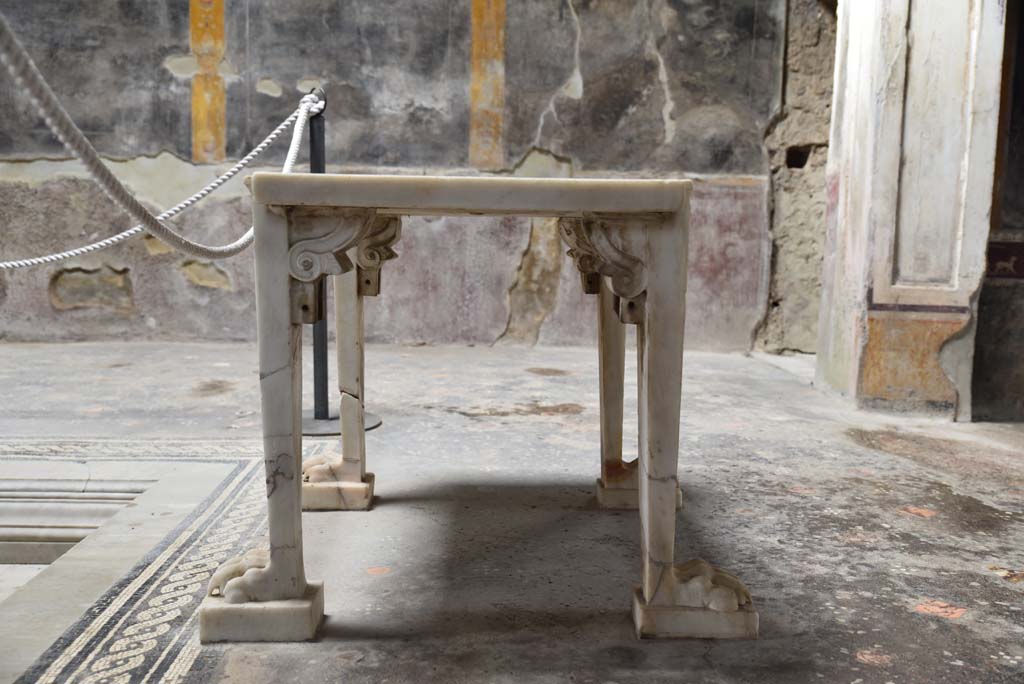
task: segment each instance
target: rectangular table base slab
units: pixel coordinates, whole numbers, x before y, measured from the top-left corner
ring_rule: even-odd
[[[611,510],[639,510],[639,490],[635,488],[623,488],[607,487],[599,477],[596,481],[595,491],[597,502],[600,508]],[[677,511],[682,509],[682,495],[681,490],[677,489],[676,506]]]
[[[199,631],[201,643],[228,642],[287,642],[308,641],[315,637],[323,616],[324,596],[322,583],[309,583],[304,598],[263,602],[227,603],[222,597],[206,596],[199,608]]]
[[[341,510],[369,510],[372,505],[375,478],[373,473],[366,473],[363,482],[319,482],[315,483],[303,482],[302,487],[302,507],[304,511]]]
[[[644,601],[641,589],[637,586],[633,599],[633,616],[637,637],[641,639],[650,638],[753,639],[758,637],[758,614],[749,603],[735,612],[730,613],[701,608],[670,606],[648,606]]]

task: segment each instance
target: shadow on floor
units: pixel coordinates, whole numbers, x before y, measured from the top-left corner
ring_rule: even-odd
[[[794,638],[809,647],[826,635],[792,631],[804,622],[784,626],[774,619],[765,620],[766,637],[757,642],[636,641],[629,612],[630,592],[640,577],[638,513],[599,510],[587,481],[560,485],[498,484],[482,481],[408,487],[381,498],[357,526],[346,525],[346,513],[317,514],[315,520],[331,525],[326,544],[336,544],[336,554],[347,557],[347,549],[373,559],[360,537],[347,536],[341,528],[377,528],[379,538],[404,545],[393,557],[402,564],[328,578],[328,614],[318,639],[326,654],[365,648],[390,662],[386,668],[404,681],[445,672],[451,677],[431,681],[485,681],[488,674],[499,675],[503,667],[528,681],[566,681],[575,673],[577,681],[680,681],[681,673],[726,676],[726,681],[809,681],[817,669],[809,649],[794,643]],[[691,505],[677,514],[677,549],[702,548],[703,540],[694,519],[708,493],[693,485],[686,490]],[[419,536],[407,537],[390,525],[398,516],[429,521]],[[355,669],[345,668],[350,681],[361,681]],[[727,678],[730,667],[738,667],[737,679]]]

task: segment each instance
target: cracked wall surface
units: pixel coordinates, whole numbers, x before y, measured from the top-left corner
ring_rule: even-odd
[[[215,145],[197,144],[197,130],[219,145],[227,162],[243,155],[296,106],[299,95],[317,84],[328,89],[327,153],[330,171],[695,178],[699,184],[694,196],[687,326],[688,345],[706,348],[749,349],[768,300],[770,174],[775,158],[763,141],[781,106],[785,0],[649,0],[629,3],[594,0],[453,0],[427,3],[324,0],[245,0],[205,3],[203,11],[222,11],[223,25],[204,23],[212,38],[197,41],[188,3],[100,0],[86,13],[72,0],[37,3],[0,0],[0,7],[72,115],[124,180],[153,208],[169,207],[223,171]],[[578,279],[550,223],[543,220],[440,218],[407,221],[396,260],[384,267],[382,295],[367,304],[367,332],[372,341],[593,343],[595,303],[580,293]],[[153,239],[135,239],[124,245],[41,269],[0,273],[0,335],[9,340],[102,338],[127,334],[152,338],[251,339],[255,333],[251,257],[244,256],[212,266],[169,252]],[[0,215],[11,236],[0,245],[0,260],[62,250],[113,234],[132,223],[109,205],[47,131],[23,95],[0,99]],[[56,309],[48,299],[48,283],[60,269],[128,269],[133,310]],[[234,181],[176,222],[190,237],[222,242],[235,238],[250,224],[247,191]],[[196,106],[197,93],[224,100],[224,111]],[[263,170],[283,161],[285,142],[260,161]]]
[[[779,119],[771,126],[766,142],[770,158],[772,186],[772,276],[767,315],[757,337],[757,346],[771,352],[814,352],[816,348],[821,284],[821,265],[825,233],[825,184],[836,34],[835,4],[822,0],[789,0],[783,105]]]

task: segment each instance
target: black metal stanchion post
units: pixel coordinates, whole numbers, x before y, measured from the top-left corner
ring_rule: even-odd
[[[340,435],[340,424],[338,414],[331,411],[328,388],[328,341],[327,318],[324,314],[313,325],[313,354],[314,408],[311,415],[309,411],[303,411],[303,434],[312,436],[321,435]],[[325,109],[311,117],[308,122],[310,165],[310,173],[326,173],[325,119],[324,114]],[[327,278],[322,278],[319,283],[318,301],[325,303]],[[324,92],[318,88],[315,93],[325,102]]]
[[[340,434],[340,423],[338,414],[331,410],[329,398],[328,357],[328,339],[327,316],[323,314],[313,325],[313,352],[314,408],[312,412],[303,411],[303,435],[314,436],[328,436]],[[325,109],[309,118],[308,125],[310,152],[310,173],[326,173]],[[365,414],[365,430],[373,429],[381,424],[380,418],[372,414]],[[327,278],[322,278],[319,283],[318,301],[322,304],[326,302],[326,291]],[[326,102],[324,90],[317,89],[313,92],[318,95],[322,101]]]

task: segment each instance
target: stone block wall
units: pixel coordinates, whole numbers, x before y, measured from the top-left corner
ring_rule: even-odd
[[[780,115],[773,123],[766,138],[772,176],[772,273],[767,315],[757,335],[757,346],[769,352],[815,352],[821,290],[821,267],[825,233],[826,194],[825,187],[837,22],[835,2],[824,0],[789,0],[783,102]]]
[[[599,0],[470,0],[373,2],[366,0],[193,0],[186,2],[97,0],[85,11],[73,0],[32,3],[0,0],[3,11],[72,115],[121,177],[154,209],[166,207],[200,187],[255,145],[316,84],[328,89],[328,170],[352,172],[490,174],[541,176],[691,177],[698,181],[693,204],[687,342],[698,349],[749,350],[768,307],[772,240],[771,205],[779,209],[778,144],[778,138],[786,39],[786,0],[648,0],[640,3]],[[595,304],[583,295],[550,220],[437,218],[408,221],[397,249],[401,258],[385,267],[383,294],[367,306],[368,332],[372,340],[429,343],[514,341],[576,344],[594,341]],[[124,245],[59,264],[0,273],[0,337],[7,340],[136,339],[251,339],[255,332],[250,255],[212,264],[196,262],[141,237]],[[131,222],[108,203],[46,130],[27,100],[0,77],[6,97],[0,98],[0,259],[18,258],[76,246],[121,231]],[[176,223],[189,236],[222,243],[249,226],[247,192],[234,181]],[[787,297],[776,222],[776,271],[772,299]],[[266,170],[283,160],[284,141],[261,162]],[[817,84],[806,92],[809,112],[815,98],[828,98]],[[800,230],[814,232],[810,219],[799,219]],[[822,153],[811,135],[811,161]]]

